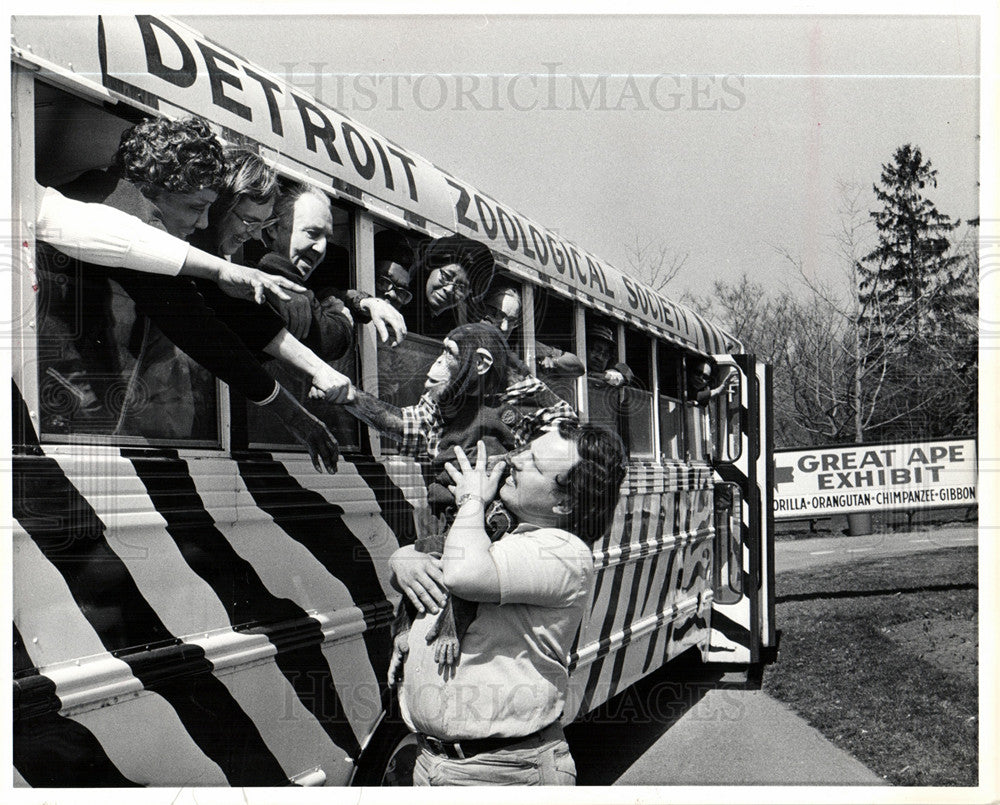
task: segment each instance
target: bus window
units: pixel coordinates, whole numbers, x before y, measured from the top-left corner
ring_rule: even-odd
[[[409,301],[400,307],[409,330],[404,343],[391,350],[379,345],[380,398],[400,407],[415,405],[423,394],[427,372],[441,353],[443,339],[456,327],[480,319],[494,277],[495,265],[492,252],[481,242],[457,236],[447,236],[440,238],[407,238],[407,244],[413,252],[413,262],[409,275]],[[382,439],[382,447],[387,454],[395,451],[396,443],[389,439]]]
[[[682,367],[682,353],[661,342],[657,348],[659,405],[658,410],[660,433],[660,448],[663,458],[680,459],[684,458],[682,424],[682,394],[681,389]]]
[[[456,327],[478,319],[482,312],[482,305],[492,282],[495,268],[493,254],[485,245],[473,240],[456,236],[447,236],[440,238],[408,239],[414,261],[410,273],[410,301],[401,308],[409,331],[405,343],[395,348],[397,354],[392,360],[394,368],[385,365],[385,377],[389,394],[383,394],[380,384],[380,396],[400,407],[416,404],[423,392],[423,386],[427,371],[441,353],[443,339]],[[391,447],[384,439],[383,445]]]
[[[355,275],[352,271],[352,211],[346,206],[331,200],[332,236],[327,243],[325,257],[301,283],[313,294],[314,313],[310,331],[301,339],[321,358],[356,383],[358,375],[357,345],[345,310],[351,305],[346,292],[356,287]],[[310,380],[276,360],[270,360],[264,364],[270,373],[313,414],[326,424],[344,450],[358,449],[360,442],[360,428],[357,420],[341,407],[308,398]],[[275,447],[300,449],[299,445],[280,421],[253,404],[247,404],[248,443],[254,447]],[[328,320],[334,322],[321,328],[319,322]],[[284,186],[282,192],[288,192],[291,186]]]
[[[742,547],[741,527],[742,497],[739,487],[734,483],[724,482],[715,484],[713,490],[713,519],[716,536],[714,550],[713,577],[714,598],[718,603],[729,604],[739,601],[743,593],[741,551]]]
[[[631,455],[651,455],[653,451],[652,408],[652,342],[649,336],[643,335],[639,331],[626,327],[625,334],[625,362],[634,374],[634,379],[624,390],[622,396],[624,437]]]
[[[564,400],[577,408],[576,379],[583,372],[583,363],[576,353],[575,311],[571,301],[563,299],[548,291],[536,287],[534,291],[535,340],[536,348],[536,375]]]
[[[137,313],[131,294],[105,271],[70,258],[40,242],[37,251],[37,359],[41,433],[48,437],[94,435],[129,441],[180,441],[214,445],[219,442],[215,378],[172,343],[148,317]],[[104,199],[114,188],[116,179],[107,169],[119,145],[121,133],[135,122],[41,82],[35,82],[35,177],[40,184],[61,189],[67,196],[87,201]],[[122,282],[152,283],[151,275],[127,275]]]
[[[690,384],[685,384],[684,416],[685,434],[685,452],[688,460],[697,461],[706,461],[710,459],[711,448],[707,399],[701,405],[690,389]],[[696,370],[706,360],[697,356],[688,355],[685,359],[685,373],[686,377]]]
[[[417,261],[418,244],[415,238],[398,229],[379,228],[374,237],[375,287],[378,296],[386,299],[402,313],[409,332],[404,342],[393,348],[387,343],[377,342],[379,398],[399,407],[415,404],[422,393],[424,376],[427,369],[440,353],[440,344],[421,336],[423,319],[430,313],[423,298],[424,290],[421,286]],[[388,449],[393,443],[386,439],[382,444]]]

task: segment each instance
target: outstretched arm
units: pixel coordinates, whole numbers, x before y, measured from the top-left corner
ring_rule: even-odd
[[[403,410],[366,392],[356,389],[354,401],[343,406],[355,417],[366,424],[375,428],[383,435],[398,441],[403,441],[404,423]]]
[[[138,272],[171,276],[181,275],[207,279],[215,283],[230,296],[253,300],[260,304],[267,300],[289,300],[288,291],[302,291],[301,286],[283,277],[272,276],[256,269],[237,265],[198,249],[158,228],[149,225],[134,216],[103,204],[87,203],[67,198],[54,189],[36,184],[36,236],[69,256],[104,267],[121,267]]]
[[[264,349],[267,354],[280,359],[294,367],[311,378],[313,384],[308,396],[313,399],[324,399],[332,403],[344,403],[353,399],[355,391],[350,379],[319,358],[313,351],[299,341],[286,329],[282,329]]]
[[[564,377],[574,379],[586,374],[586,368],[583,363],[574,353],[568,352],[540,343],[536,343],[536,354],[539,367],[546,372],[554,376]]]

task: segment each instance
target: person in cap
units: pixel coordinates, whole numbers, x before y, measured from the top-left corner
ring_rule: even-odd
[[[623,362],[613,362],[617,354],[617,340],[612,327],[601,323],[591,323],[587,329],[587,372],[589,377],[603,382],[612,387],[620,387],[632,384],[635,379],[634,372]]]

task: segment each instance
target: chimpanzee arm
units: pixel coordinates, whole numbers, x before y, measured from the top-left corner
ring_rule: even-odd
[[[400,408],[359,389],[353,402],[344,406],[351,414],[366,424],[377,429],[383,435],[401,441],[403,437],[403,412]]]

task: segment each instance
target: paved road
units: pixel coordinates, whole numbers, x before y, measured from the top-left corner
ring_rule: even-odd
[[[650,785],[669,779],[669,785],[885,785],[885,781],[848,753],[838,748],[786,706],[760,690],[710,690],[656,745],[642,755],[615,781],[615,785]]]
[[[978,543],[978,531],[975,525],[953,524],[909,532],[880,533],[864,536],[846,536],[777,541],[775,545],[775,572],[797,570],[859,559],[908,554],[942,548],[974,545]]]
[[[577,764],[580,785],[826,785],[885,786],[886,782],[852,756],[838,748],[786,706],[761,691],[725,684],[719,673],[697,682],[679,682],[683,674],[673,677],[662,672],[635,685],[611,712],[601,712],[592,722],[573,724],[566,732]],[[958,525],[901,533],[882,533],[859,537],[834,537],[776,542],[775,570],[781,572],[857,560],[978,544],[976,526]],[[859,801],[867,801],[860,790]]]
[[[786,706],[763,692],[720,684],[720,674],[682,683],[662,672],[639,682],[609,709],[600,708],[587,723],[576,723],[567,728],[567,738],[577,765],[579,785],[625,786],[736,785],[885,786],[886,782],[851,755],[838,748]]]

